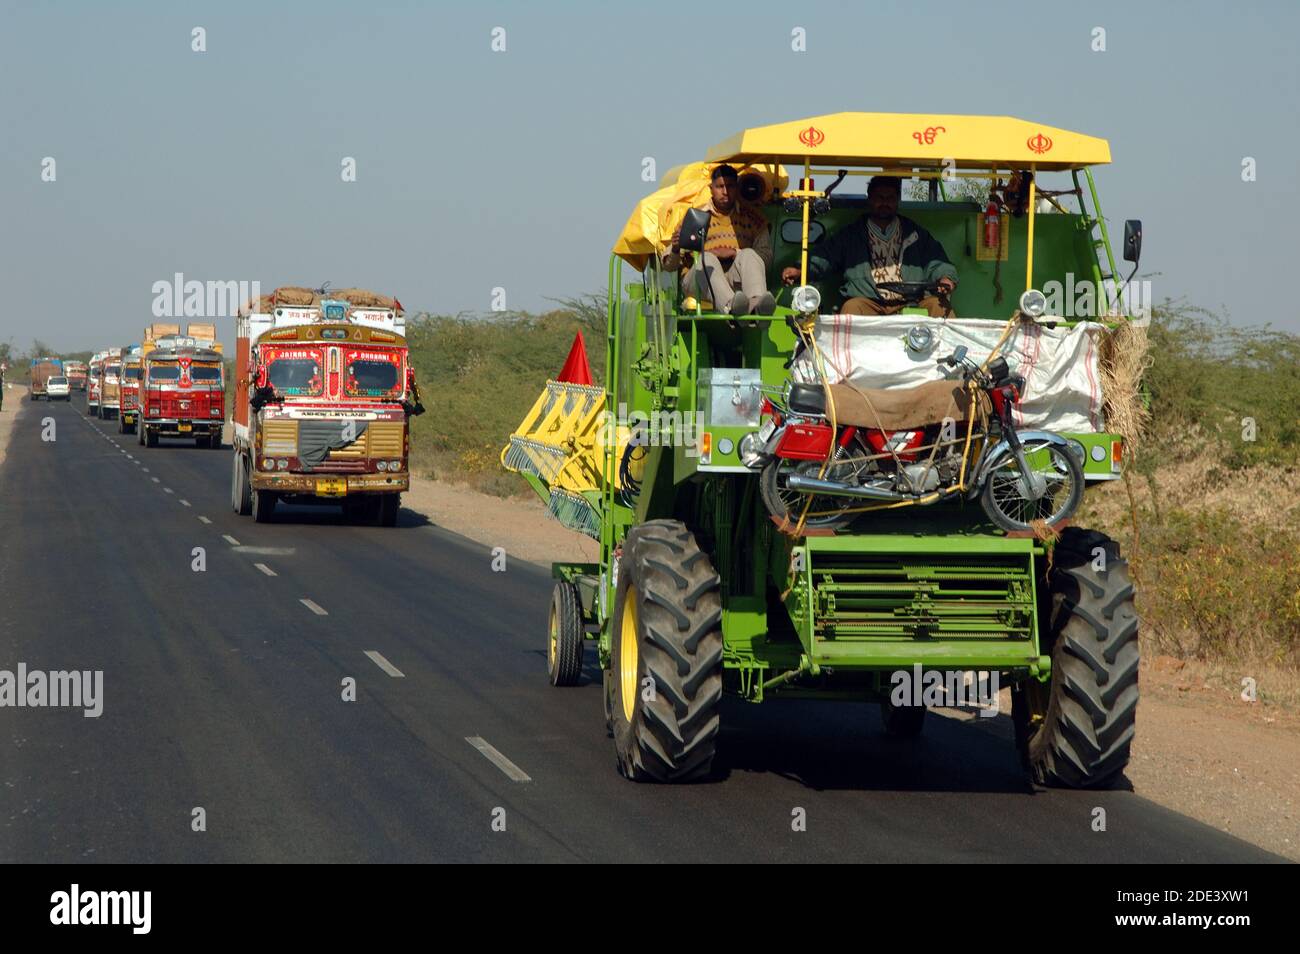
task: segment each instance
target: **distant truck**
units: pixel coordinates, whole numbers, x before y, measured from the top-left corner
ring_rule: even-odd
[[[77,361],[64,361],[64,372],[69,380],[70,390],[85,391],[87,387],[88,368],[85,362]]]
[[[121,347],[108,349],[99,368],[98,383],[98,392],[99,398],[96,409],[97,416],[106,420],[115,417],[118,413],[121,366]]]
[[[401,304],[396,299],[355,288],[320,293],[300,288],[282,288],[243,307],[237,320],[237,335],[232,478],[232,508],[265,523],[280,500],[313,503],[338,501],[348,519],[395,526],[402,492],[409,489],[409,416],[422,412],[409,359]]]
[[[118,421],[118,433],[132,433],[136,431],[139,413],[138,400],[139,390],[143,367],[143,353],[140,345],[131,345],[123,349],[121,362],[122,368],[119,382]]]
[[[43,398],[49,399],[48,388],[48,381],[51,377],[63,376],[63,370],[62,361],[56,357],[39,357],[31,360],[30,371],[30,399],[34,401]]]
[[[142,364],[138,396],[137,440],[143,446],[156,447],[160,437],[193,438],[197,446],[216,449],[222,447],[222,431],[225,421],[224,374],[221,346],[212,324],[190,324],[185,335],[177,333],[175,325],[155,324],[145,329],[145,339],[140,347]]]
[[[101,379],[100,370],[107,352],[98,352],[92,356],[88,364],[87,377],[87,415],[97,416],[100,402],[100,395]]]

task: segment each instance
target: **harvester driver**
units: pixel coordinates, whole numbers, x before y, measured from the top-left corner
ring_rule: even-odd
[[[867,315],[892,315],[913,304],[896,291],[879,287],[878,283],[905,282],[937,285],[938,293],[926,294],[914,303],[934,317],[955,317],[947,300],[957,283],[957,273],[943,247],[926,229],[898,213],[902,180],[891,176],[874,176],[867,188],[868,214],[829,237],[822,248],[809,251],[809,280],[815,280],[829,273],[842,273],[842,314]],[[781,275],[786,285],[799,281],[799,268],[787,267]]]

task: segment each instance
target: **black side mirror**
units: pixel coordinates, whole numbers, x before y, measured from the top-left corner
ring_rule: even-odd
[[[684,250],[703,252],[704,244],[711,218],[711,213],[705,210],[695,209],[689,209],[686,213],[681,226],[679,247]]]
[[[1136,265],[1140,258],[1142,242],[1142,224],[1140,220],[1126,220],[1124,232],[1123,253],[1123,259]]]

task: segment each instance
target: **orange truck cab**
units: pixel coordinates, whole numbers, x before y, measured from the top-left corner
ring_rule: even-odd
[[[261,522],[269,519],[278,501],[309,503],[339,502],[346,517],[393,527],[397,518],[401,493],[409,488],[409,417],[422,411],[409,359],[401,304],[396,299],[355,288],[324,293],[285,287],[242,308],[237,325],[232,508]]]

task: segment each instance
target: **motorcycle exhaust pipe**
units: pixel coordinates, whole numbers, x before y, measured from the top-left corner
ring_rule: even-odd
[[[786,478],[786,486],[792,490],[828,495],[887,501],[913,500],[918,498],[913,495],[885,489],[827,480],[800,475],[791,475]]]

